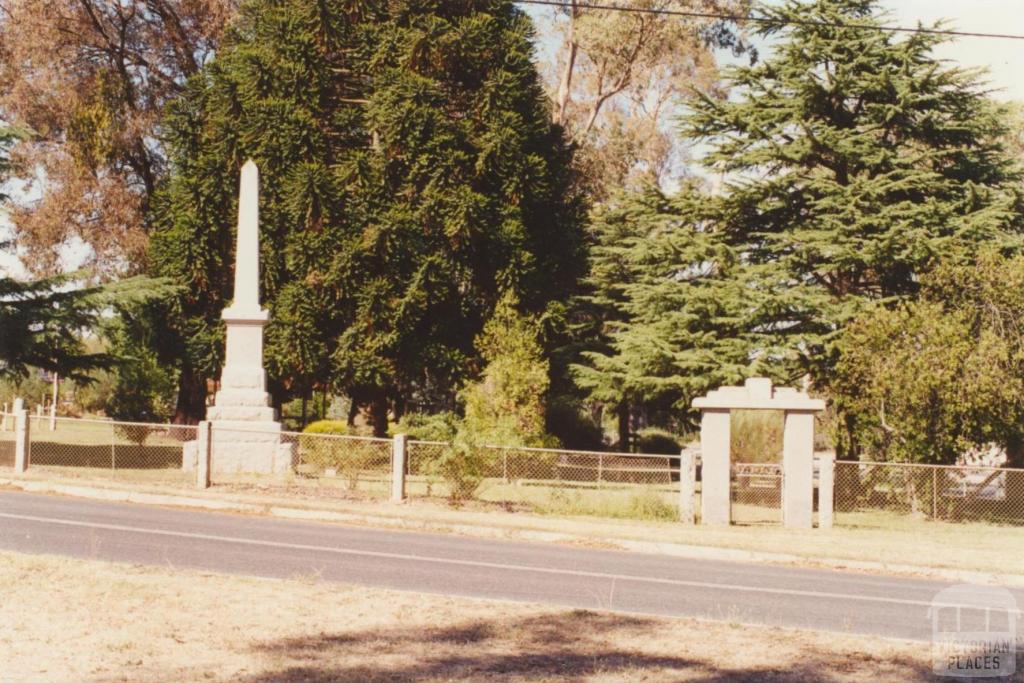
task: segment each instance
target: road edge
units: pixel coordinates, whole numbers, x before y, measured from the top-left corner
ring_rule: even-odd
[[[414,520],[408,518],[266,504],[255,504],[210,497],[150,493],[130,490],[6,478],[0,478],[0,487],[14,488],[30,493],[54,494],[93,500],[262,515],[284,519],[335,523],[410,531],[453,534],[474,537],[594,547],[595,542],[591,537],[541,530],[506,528],[477,524]],[[830,558],[809,558],[805,556],[666,542],[656,542],[612,537],[598,543],[603,548],[700,560],[726,561],[834,569],[991,585],[1024,586],[1024,575],[946,569],[922,565],[887,563]]]

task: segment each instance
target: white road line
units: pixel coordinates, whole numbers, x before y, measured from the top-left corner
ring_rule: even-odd
[[[353,556],[358,556],[462,566],[625,581],[677,586],[816,598],[828,598],[853,601],[930,607],[934,604],[930,601],[858,595],[843,593],[751,586],[747,585],[661,578],[622,574],[539,567],[533,566],[446,558],[418,555],[280,542],[246,538],[99,523],[7,513],[0,513],[0,518],[5,518],[61,525],[222,542],[285,549],[303,550]]]

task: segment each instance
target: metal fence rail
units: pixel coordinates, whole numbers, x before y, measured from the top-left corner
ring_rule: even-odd
[[[55,418],[30,416],[27,463],[31,470],[49,469],[68,477],[129,479],[155,483],[187,485],[191,480],[182,469],[183,444],[196,438],[195,426],[68,418]]]
[[[519,447],[480,446],[475,453],[473,474],[481,480],[474,495],[478,500],[518,509],[557,513],[674,518],[677,514],[679,456],[581,451]],[[441,442],[409,441],[406,490],[411,497],[447,497],[458,484],[449,459],[449,444]]]
[[[301,476],[336,480],[349,491],[358,491],[375,496],[386,496],[389,492],[392,461],[392,440],[379,438],[292,432],[282,432],[282,441],[293,445],[293,470]]]
[[[275,487],[310,489],[310,485],[333,491],[337,495],[347,494],[363,496],[382,497],[389,494],[392,458],[392,439],[272,430],[253,426],[235,425],[229,426],[213,423],[210,433],[211,480],[215,484],[252,484],[253,475],[293,475],[289,481],[277,481]]]
[[[450,499],[464,487],[476,501],[513,510],[649,519],[679,519],[680,456],[516,447],[479,446],[463,461],[449,443],[412,440],[406,444],[405,491],[409,497]],[[1024,469],[872,462],[838,461],[835,465],[835,524],[849,526],[888,524],[903,519],[1024,524]],[[220,425],[209,430],[213,484],[253,483],[251,474],[239,479],[259,449],[269,456],[267,474],[289,475],[271,486],[335,496],[386,497],[392,494],[392,476],[396,444],[390,439],[269,430],[253,427]],[[26,460],[30,470],[47,469],[64,476],[195,486],[200,431],[192,426],[30,416]],[[739,523],[781,522],[783,478],[779,463],[733,463],[731,488],[732,518]],[[0,413],[0,469],[15,466],[16,417],[13,413]],[[269,480],[256,479],[255,486],[262,491]]]
[[[836,522],[840,524],[861,522],[871,514],[884,513],[947,521],[986,521],[1010,524],[1024,524],[1024,470],[1007,468],[844,461],[836,461],[835,490]]]
[[[777,462],[768,463],[733,463],[731,469],[731,517],[734,522],[740,524],[782,523],[782,506],[783,472],[781,464]]]

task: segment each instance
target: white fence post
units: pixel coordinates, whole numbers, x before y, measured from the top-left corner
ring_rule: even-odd
[[[54,373],[53,379],[52,396],[50,410],[49,431],[56,431],[56,414],[57,404],[59,397],[59,378],[58,374]]]
[[[197,477],[197,487],[200,489],[206,489],[210,487],[211,483],[211,423],[208,421],[200,421],[197,426],[196,445],[197,465],[196,463]]]
[[[834,511],[835,452],[829,452],[821,456],[819,460],[819,480],[818,503],[819,508],[818,529],[829,529],[833,528]]]
[[[696,460],[694,450],[685,447],[680,454],[680,470],[679,477],[680,489],[679,512],[681,521],[686,524],[694,524],[696,520]]]
[[[405,484],[408,436],[404,434],[398,434],[393,437],[392,461],[391,502],[401,502],[406,498]]]
[[[19,398],[15,400],[14,408],[15,420],[15,473],[25,473],[29,464],[29,449],[30,445],[29,424],[29,411],[24,408],[24,401]]]

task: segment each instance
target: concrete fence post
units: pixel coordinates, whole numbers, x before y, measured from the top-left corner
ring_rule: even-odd
[[[814,411],[786,410],[784,418],[783,447],[782,514],[784,526],[809,529],[813,527],[813,465]]]
[[[832,451],[821,456],[819,460],[818,525],[818,529],[829,529],[833,528],[834,513],[835,455]]]
[[[702,464],[701,524],[716,525],[729,525],[731,521],[731,478],[730,455],[730,429],[731,413],[729,409],[704,409],[702,413],[700,445]]]
[[[15,402],[14,408],[15,422],[15,473],[24,473],[27,469],[29,465],[29,456],[30,440],[29,411],[25,409],[23,400],[19,398]]]
[[[681,451],[680,458],[680,471],[679,475],[680,489],[679,512],[681,521],[686,524],[694,524],[696,520],[696,460],[695,453],[692,449],[686,448]]]
[[[197,426],[196,446],[197,456],[197,488],[202,489],[206,489],[210,487],[211,483],[211,423],[208,421],[200,421]]]
[[[393,439],[392,462],[391,493],[391,502],[401,502],[405,500],[406,496],[405,485],[407,453],[408,437],[404,434],[396,434]]]

